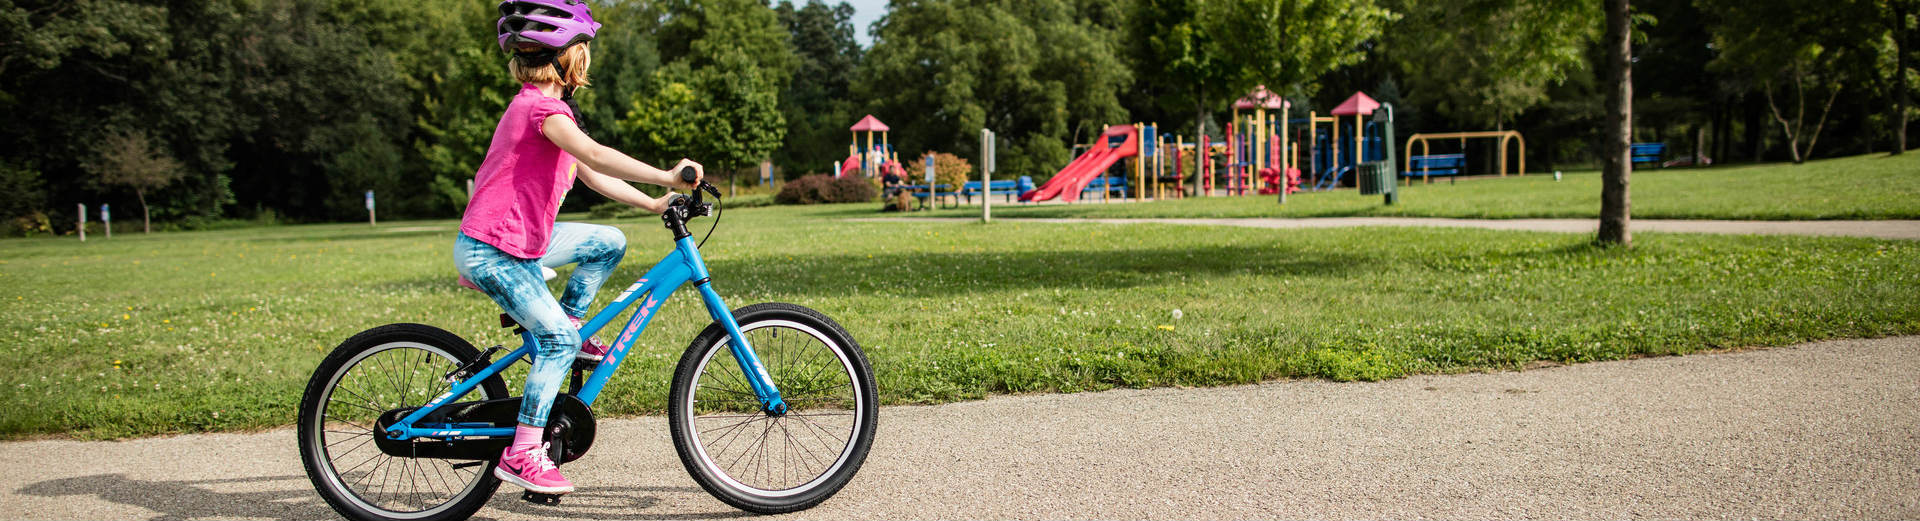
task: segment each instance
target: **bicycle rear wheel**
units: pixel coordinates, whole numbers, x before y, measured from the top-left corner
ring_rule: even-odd
[[[495,462],[399,457],[384,452],[376,443],[378,421],[391,410],[421,406],[449,388],[442,375],[479,355],[476,349],[456,335],[434,327],[416,324],[392,324],[363,332],[342,343],[316,368],[302,399],[298,422],[299,447],[305,471],[322,498],[342,516],[359,521],[412,520],[462,520],[471,517],[498,488],[500,481],[491,474]],[[483,400],[508,396],[504,384],[497,375],[486,380],[468,396]]]
[[[735,319],[790,408],[784,415],[764,414],[730,348],[731,340],[724,327],[715,322],[699,335],[680,360],[670,392],[669,419],[676,450],[689,473],[710,494],[736,508],[765,515],[803,510],[826,500],[847,484],[863,463],[874,436],[878,412],[871,367],[856,342],[838,324],[816,311],[791,304],[769,303],[744,307],[734,312]]]

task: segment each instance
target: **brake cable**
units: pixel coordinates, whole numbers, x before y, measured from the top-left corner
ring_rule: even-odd
[[[715,221],[706,234],[697,245],[697,249],[703,249],[704,245],[716,229],[720,221],[723,211],[720,199],[717,195],[713,202]]]

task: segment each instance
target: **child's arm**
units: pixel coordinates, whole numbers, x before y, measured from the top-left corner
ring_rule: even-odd
[[[578,179],[589,188],[613,200],[657,214],[663,213],[674,195],[671,191],[658,199],[636,189],[622,180],[604,174],[582,164],[578,171]]]
[[[594,141],[580,130],[572,118],[561,114],[546,117],[542,126],[542,134],[585,166],[606,176],[632,181],[690,190],[695,189],[704,177],[704,166],[684,158],[670,171],[658,169]],[[682,182],[676,173],[688,165],[696,170],[696,180],[692,183]]]

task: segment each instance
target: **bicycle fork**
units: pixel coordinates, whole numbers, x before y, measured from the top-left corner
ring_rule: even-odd
[[[741,330],[730,309],[713,288],[704,261],[690,236],[678,239],[678,249],[692,273],[690,279],[698,290],[711,318],[722,325],[729,337],[728,347],[757,398],[764,413],[775,416],[784,415],[788,410],[779,390]]]

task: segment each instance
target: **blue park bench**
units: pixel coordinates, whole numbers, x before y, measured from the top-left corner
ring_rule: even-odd
[[[995,195],[1002,195],[1009,202],[1016,196],[1036,188],[1030,176],[1022,176],[1015,180],[992,180],[988,190],[982,191],[980,181],[967,181],[959,193],[970,205],[972,196],[977,195],[984,197]]]
[[[1434,155],[1411,156],[1410,161],[1410,170],[1399,174],[1404,178],[1426,178],[1430,176],[1444,176],[1463,175],[1466,167],[1465,154],[1440,154]]]
[[[1635,167],[1647,163],[1659,165],[1663,164],[1666,147],[1666,143],[1655,142],[1651,143],[1634,143],[1630,144],[1631,161]]]
[[[921,201],[921,208],[927,208],[932,203],[936,203],[941,199],[952,201],[952,207],[959,207],[959,198],[962,194],[958,192],[951,191],[952,185],[948,184],[935,184],[930,191],[928,185],[907,185],[899,187]],[[930,196],[935,200],[929,201]]]
[[[1091,180],[1082,192],[1082,199],[1088,198],[1088,193],[1097,193],[1105,190],[1112,196],[1111,192],[1118,192],[1118,197],[1125,198],[1129,196],[1131,186],[1128,179],[1122,176],[1102,176]]]

